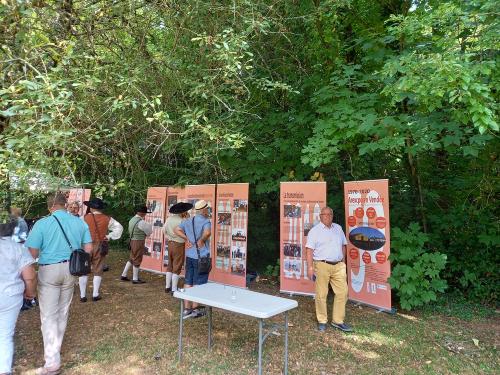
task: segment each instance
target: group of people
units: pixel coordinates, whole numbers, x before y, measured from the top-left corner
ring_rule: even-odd
[[[70,275],[69,260],[73,249],[82,249],[90,254],[93,277],[93,289],[92,300],[96,302],[102,298],[99,292],[102,280],[102,273],[109,247],[107,241],[120,239],[124,228],[118,221],[103,213],[106,205],[101,199],[96,198],[83,202],[88,208],[87,214],[79,218],[80,206],[74,203],[68,204],[64,194],[56,193],[49,196],[47,200],[49,215],[37,221],[27,237],[22,234],[28,230],[20,222],[20,210],[13,214],[0,210],[0,334],[0,375],[11,373],[14,349],[13,340],[16,321],[24,299],[34,299],[37,291],[43,340],[45,365],[36,370],[36,374],[49,375],[59,374],[61,369],[61,358],[60,354],[77,277]],[[340,226],[333,223],[333,211],[326,206],[320,213],[321,222],[310,230],[306,245],[308,273],[316,284],[316,313],[319,331],[326,331],[327,313],[326,303],[329,284],[335,293],[332,322],[332,326],[346,332],[352,331],[351,327],[344,323],[347,287],[345,258],[346,254],[346,238]],[[177,291],[181,270],[185,266],[184,289],[208,283],[208,272],[200,272],[199,258],[210,255],[211,225],[207,201],[199,200],[194,204],[195,216],[190,218],[189,212],[194,206],[189,203],[178,203],[169,208],[170,214],[163,227],[168,243],[168,255],[169,259],[166,277],[165,292],[170,293]],[[130,256],[121,275],[121,281],[137,284],[145,283],[139,277],[139,269],[144,252],[146,237],[152,233],[152,225],[145,220],[148,210],[146,206],[140,206],[128,224]],[[196,318],[205,315],[204,308],[186,300],[183,319]],[[80,276],[78,280],[81,303],[88,302],[86,293],[88,276]],[[132,281],[127,277],[132,267]],[[38,272],[34,269],[38,260]]]

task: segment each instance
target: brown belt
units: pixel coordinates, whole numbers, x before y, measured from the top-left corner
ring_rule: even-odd
[[[316,260],[314,261],[321,262],[332,265],[338,265],[336,264],[341,263],[341,261],[335,262],[333,262],[325,260]]]

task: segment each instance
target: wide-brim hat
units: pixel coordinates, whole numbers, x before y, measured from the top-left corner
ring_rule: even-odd
[[[93,198],[88,201],[84,201],[83,204],[85,204],[87,207],[95,209],[103,209],[107,207],[106,203],[99,198]]]
[[[170,207],[169,212],[173,214],[180,214],[188,211],[192,209],[193,207],[194,206],[190,203],[183,202],[179,202]]]
[[[195,204],[195,209],[197,210],[201,210],[207,207],[208,205],[208,203],[204,200],[198,200]]]
[[[152,212],[153,211],[148,210],[147,206],[143,205],[139,205],[141,206],[136,206],[135,211],[137,213],[144,213],[148,214]]]

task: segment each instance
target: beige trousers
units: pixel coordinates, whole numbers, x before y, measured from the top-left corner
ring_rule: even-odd
[[[41,328],[44,345],[45,368],[55,368],[61,366],[60,352],[67,323],[70,305],[72,300],[76,278],[69,273],[69,262],[38,267],[38,293],[41,323]]]
[[[314,262],[314,269],[316,277],[315,286],[315,304],[318,323],[327,323],[328,319],[327,312],[327,304],[328,287],[330,284],[335,294],[333,304],[332,321],[337,324],[344,323],[346,302],[348,293],[346,267],[345,263],[341,262],[335,265],[331,265],[323,262]]]

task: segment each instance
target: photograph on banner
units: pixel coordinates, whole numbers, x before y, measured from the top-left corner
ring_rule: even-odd
[[[353,181],[344,183],[345,210],[346,216],[346,236],[348,241],[347,260],[347,268],[349,284],[349,299],[363,303],[386,310],[391,310],[391,288],[387,280],[390,276],[391,269],[388,258],[390,253],[389,198],[388,180]]]
[[[320,222],[320,211],[326,204],[326,182],[281,182],[280,188],[280,291],[299,294],[314,295],[314,282],[310,280],[307,274],[307,259],[305,251],[305,245],[307,241],[307,236],[311,228]]]
[[[247,237],[248,215],[248,205],[249,183],[235,183],[233,184],[217,184],[217,191],[216,219],[215,224],[215,263],[210,275],[210,280],[234,286],[246,287]]]
[[[145,245],[145,251],[142,263],[141,264],[141,269],[154,271],[157,272],[162,272],[162,269],[164,257],[164,234],[162,229],[165,221],[165,207],[166,203],[167,187],[150,187],[147,192],[146,205],[147,208],[150,213],[146,214],[145,221],[152,224],[153,231],[151,235],[146,238]]]
[[[87,206],[85,206],[82,202],[90,200],[91,194],[91,189],[74,188],[64,192],[66,196],[68,206],[76,201],[80,207],[79,214],[80,217],[84,216],[87,210]]]

